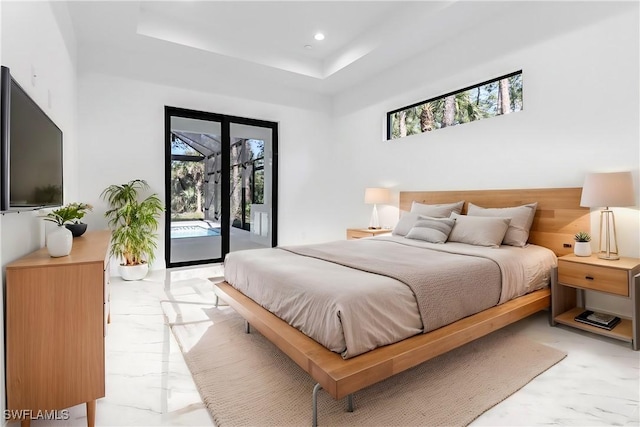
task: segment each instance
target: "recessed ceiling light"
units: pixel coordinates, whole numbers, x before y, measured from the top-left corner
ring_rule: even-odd
[[[304,46],[305,49],[312,49],[312,46],[307,44],[307,45]]]
[[[315,34],[314,38],[319,41],[324,40],[325,36],[323,33],[318,32],[318,33]]]

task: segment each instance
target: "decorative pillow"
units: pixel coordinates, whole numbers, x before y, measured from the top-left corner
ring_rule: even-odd
[[[455,224],[449,236],[448,240],[452,242],[459,242],[473,245],[482,246],[498,247],[501,243],[507,231],[511,218],[487,217],[460,215],[454,213],[451,217],[455,220]]]
[[[408,212],[404,212],[401,217],[397,224],[392,231],[392,235],[406,236],[408,232],[412,229],[416,222],[418,221],[420,214],[416,213]]]
[[[460,214],[464,205],[464,201],[454,203],[446,204],[424,204],[413,201],[410,213],[417,213],[424,216],[439,218],[449,218],[452,213]]]
[[[515,207],[499,208],[485,208],[477,206],[471,203],[468,204],[467,216],[496,217],[510,217],[511,221],[508,228],[502,243],[508,245],[520,247],[524,247],[527,242],[530,230],[535,214],[538,202]]]
[[[445,243],[455,223],[455,220],[450,218],[435,218],[420,216],[418,220],[410,231],[407,233],[406,238],[421,240],[433,243]]]

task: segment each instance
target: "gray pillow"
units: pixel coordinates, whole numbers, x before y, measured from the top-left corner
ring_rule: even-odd
[[[421,240],[433,243],[445,243],[455,223],[455,220],[450,218],[433,218],[422,216],[420,217],[411,230],[407,233],[406,238]]]
[[[512,219],[502,242],[503,244],[513,246],[522,247],[526,245],[529,236],[529,232],[534,218],[538,202],[515,207],[499,208],[485,208],[477,206],[471,203],[468,204],[467,216],[498,217],[507,217]]]
[[[413,201],[411,208],[411,213],[417,213],[424,216],[439,218],[449,218],[452,213],[460,214],[464,205],[464,201],[454,203],[446,204],[424,204]]]
[[[404,212],[401,217],[397,224],[392,231],[392,235],[406,236],[408,232],[412,229],[416,222],[418,221],[420,214],[416,213],[408,212]]]
[[[473,245],[482,246],[498,247],[501,243],[507,231],[511,218],[489,217],[459,215],[454,213],[452,216],[456,221],[448,240],[452,242],[459,242]]]

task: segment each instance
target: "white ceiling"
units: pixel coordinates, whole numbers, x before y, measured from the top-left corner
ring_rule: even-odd
[[[192,1],[71,1],[67,4],[75,32],[80,70],[99,71],[198,89],[221,89],[232,82],[237,85],[284,88],[322,95],[332,95],[378,75],[394,65],[430,50],[461,34],[492,39],[502,19],[520,22],[543,38],[601,18],[608,2],[601,2],[597,8],[591,7],[596,3],[499,1],[453,1],[446,1]],[[319,30],[327,36],[321,43],[312,38]],[[545,16],[558,25],[544,25]],[[573,18],[584,11],[589,13]]]
[[[364,35],[374,32],[382,26],[387,17],[405,8],[404,4],[394,5],[386,2],[348,3],[311,2],[307,3],[238,2],[162,3],[150,2],[141,4],[137,28],[138,35],[151,37],[227,57],[233,57],[287,71],[322,79],[332,74],[375,48],[371,43],[364,47]],[[316,41],[313,36],[317,31],[328,35],[324,41]]]

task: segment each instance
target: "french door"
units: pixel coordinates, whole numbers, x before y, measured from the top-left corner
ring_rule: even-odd
[[[165,106],[165,174],[166,188],[165,255],[167,267],[174,267],[219,262],[231,251],[277,246],[277,123]]]

